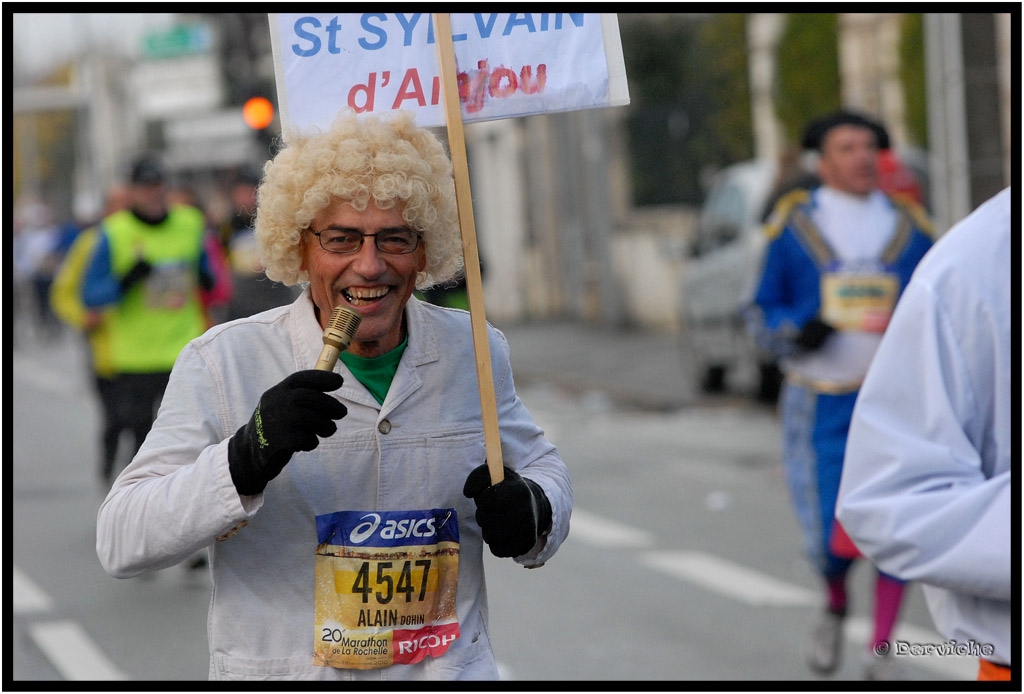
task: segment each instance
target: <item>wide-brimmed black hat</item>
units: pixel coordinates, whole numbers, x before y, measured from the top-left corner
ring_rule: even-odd
[[[870,129],[875,133],[877,146],[880,150],[889,149],[890,143],[887,131],[880,123],[864,115],[848,110],[838,110],[815,120],[808,124],[804,130],[801,142],[802,148],[815,150],[820,152],[826,135],[830,130],[838,126],[849,125]]]

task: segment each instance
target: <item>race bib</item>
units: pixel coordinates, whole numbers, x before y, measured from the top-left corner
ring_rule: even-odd
[[[892,274],[882,273],[870,274],[848,273],[830,273],[822,275],[822,320],[841,330],[860,330],[877,331],[876,326],[886,324],[895,306],[899,287],[898,278]]]
[[[188,299],[193,288],[193,274],[188,264],[184,262],[154,264],[150,275],[145,279],[145,295],[146,305],[154,310],[165,309],[179,309],[183,307]]]
[[[396,664],[409,664],[444,654],[460,633],[456,610],[456,596],[460,545],[456,509],[400,511],[345,511],[316,516],[318,540],[315,557],[315,588],[314,665],[356,669],[384,668]]]

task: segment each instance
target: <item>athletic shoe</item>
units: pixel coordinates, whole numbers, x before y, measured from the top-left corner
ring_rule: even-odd
[[[819,674],[825,675],[834,673],[839,666],[843,647],[843,627],[845,616],[845,612],[840,613],[826,610],[819,621],[814,627],[808,636],[805,646],[805,659],[811,670]]]

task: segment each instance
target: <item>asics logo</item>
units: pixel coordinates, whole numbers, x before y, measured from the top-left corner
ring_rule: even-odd
[[[361,523],[354,528],[350,534],[350,540],[352,544],[360,544],[372,535],[379,525],[381,520],[378,514],[371,513],[364,516],[360,520],[370,518],[371,520]]]
[[[380,514],[370,513],[361,518],[362,522],[357,525],[351,532],[349,537],[351,544],[361,544],[368,539],[380,528],[380,538],[387,540],[400,539],[408,537],[430,537],[436,535],[435,521],[434,517],[415,519],[402,519],[398,520],[390,519],[381,523]]]

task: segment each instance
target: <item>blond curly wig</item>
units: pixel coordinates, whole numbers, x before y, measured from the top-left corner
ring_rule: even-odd
[[[463,265],[461,238],[451,163],[440,140],[429,130],[415,126],[412,113],[400,111],[390,116],[356,116],[347,110],[341,113],[329,130],[296,137],[265,166],[258,194],[255,233],[268,278],[290,285],[309,281],[308,273],[300,268],[302,235],[317,214],[337,197],[364,211],[371,199],[383,210],[399,205],[407,225],[423,233],[426,260],[425,269],[416,276],[418,290],[446,282],[457,276]]]

